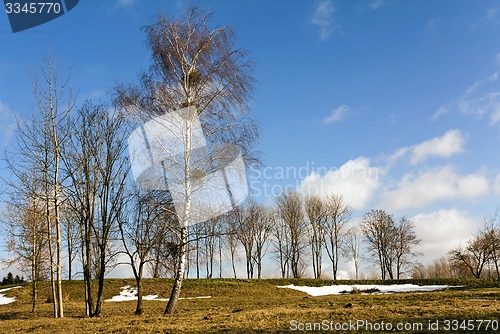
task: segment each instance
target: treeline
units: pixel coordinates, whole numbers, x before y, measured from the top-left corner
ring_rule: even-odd
[[[9,272],[6,277],[3,277],[0,283],[0,285],[9,285],[20,284],[24,283],[24,277],[19,277],[19,275],[16,275],[15,278],[11,272]]]
[[[457,248],[451,249],[448,253],[448,257],[441,258],[426,266],[420,264],[414,268],[413,275],[414,278],[495,278],[500,280],[500,228],[498,225],[499,218],[496,214],[494,217],[485,219],[483,226],[476,234],[463,245],[459,245]]]
[[[289,278],[300,278],[311,273],[315,279],[330,276],[336,279],[339,273],[339,263],[346,260],[352,261],[355,269],[353,278],[358,279],[360,275],[360,266],[361,258],[379,267],[379,276],[383,279],[398,279],[409,276],[417,258],[412,248],[421,241],[415,235],[413,223],[404,217],[397,221],[383,210],[373,210],[365,214],[361,224],[353,224],[352,219],[352,210],[344,201],[341,195],[332,195],[325,198],[314,196],[302,196],[296,192],[291,191],[278,195],[273,206],[267,206],[250,201],[243,207],[227,215],[190,227],[190,234],[194,241],[188,249],[188,262],[187,275],[195,278],[222,276],[222,259],[228,252],[233,275],[237,277],[238,248],[242,250],[247,278],[261,278],[265,256],[277,268],[276,277]],[[324,263],[329,263],[332,269],[327,273],[323,270]]]

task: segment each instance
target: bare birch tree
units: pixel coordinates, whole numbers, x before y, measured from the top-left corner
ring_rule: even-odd
[[[352,209],[344,203],[343,197],[339,195],[332,195],[325,198],[326,214],[326,220],[324,226],[324,241],[327,254],[332,263],[332,271],[334,280],[337,280],[337,275],[339,259],[342,252],[343,243],[346,231],[345,232],[345,227],[351,216]]]
[[[355,279],[358,280],[359,278],[359,271],[361,255],[361,232],[359,226],[354,226],[349,228],[345,236],[345,241],[343,249],[343,253],[345,257],[350,257],[353,262],[354,268]]]
[[[305,220],[303,208],[302,199],[297,192],[287,192],[280,195],[277,199],[277,204],[280,215],[286,225],[286,229],[290,234],[289,242],[290,260],[290,267],[293,278],[299,278],[303,275],[304,261],[303,257],[306,244],[305,240],[307,237],[307,224]]]
[[[289,226],[282,217],[278,209],[272,209],[273,213],[271,217],[273,226],[272,230],[273,242],[274,246],[273,249],[274,257],[278,260],[280,272],[282,278],[290,278],[291,245],[290,237]]]
[[[33,200],[43,202],[49,257],[51,286],[53,305],[54,317],[64,317],[62,291],[62,237],[60,212],[63,199],[63,176],[60,169],[61,152],[65,141],[68,134],[66,124],[73,105],[71,90],[69,84],[69,77],[61,79],[52,58],[49,55],[41,69],[41,76],[37,73],[31,73],[31,78],[35,103],[35,107],[30,119],[18,122],[17,141],[12,160],[9,164],[9,170],[18,178],[14,183],[9,183],[13,188],[25,194],[30,193]],[[36,192],[32,191],[34,184],[38,187]],[[29,176],[25,175],[26,170],[33,174]],[[33,185],[27,185],[30,180]]]
[[[174,152],[162,142],[150,132],[148,142],[156,145],[155,152],[162,151],[161,170],[169,175],[168,190],[180,199],[175,211],[179,222],[177,237],[179,248],[177,266],[173,288],[164,313],[173,313],[178,301],[186,268],[186,256],[188,248],[188,225],[196,220],[196,210],[213,211],[211,215],[205,212],[206,217],[216,216],[217,206],[205,207],[194,204],[197,190],[205,189],[205,181],[217,171],[224,168],[224,159],[234,155],[225,144],[233,144],[247,162],[252,158],[252,148],[258,133],[256,125],[248,116],[248,103],[253,91],[253,79],[250,74],[251,70],[245,51],[235,47],[235,35],[229,27],[209,28],[210,15],[201,11],[196,7],[188,7],[184,18],[171,18],[160,14],[154,23],[145,27],[147,42],[153,61],[149,71],[142,74],[140,87],[117,87],[116,103],[134,116],[144,126],[149,121],[157,122],[161,133],[166,131],[183,133],[176,138],[179,144]]]
[[[269,209],[261,205],[258,205],[259,209],[259,213],[256,218],[251,224],[254,236],[255,244],[255,250],[253,254],[253,260],[257,268],[257,278],[260,279],[262,278],[262,269],[263,259],[267,251],[270,236],[272,227],[272,211]]]
[[[327,217],[327,207],[321,198],[316,196],[309,196],[305,198],[304,205],[305,210],[309,223],[309,243],[311,247],[312,263],[314,278],[319,279],[322,274],[322,260],[323,248],[325,237],[324,232],[325,224]]]

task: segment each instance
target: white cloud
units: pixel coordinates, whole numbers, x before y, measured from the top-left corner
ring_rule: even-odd
[[[397,210],[415,208],[421,208],[439,201],[460,199],[465,200],[470,200],[485,196],[490,193],[490,187],[489,180],[481,173],[476,173],[465,175],[459,175],[449,165],[424,172],[417,176],[407,173],[397,185],[396,189],[387,191],[381,194],[380,198],[381,206],[388,209]]]
[[[319,0],[316,4],[312,15],[310,21],[310,23],[318,27],[321,40],[325,40],[329,38],[334,32],[340,29],[340,27],[334,24],[333,15],[336,10],[331,0]]]
[[[411,150],[412,155],[410,161],[413,165],[423,161],[432,156],[446,158],[463,151],[464,142],[465,142],[459,130],[450,130],[440,137],[437,137],[414,146]]]
[[[445,114],[447,114],[450,110],[450,104],[446,105],[444,105],[439,107],[436,111],[430,118],[430,120],[434,122],[435,121],[440,117]]]
[[[465,99],[458,104],[458,110],[462,113],[468,115],[473,115],[477,116],[481,118],[487,116],[490,118],[490,123],[495,124],[500,121],[500,91],[496,91],[487,93],[476,98]]]
[[[448,251],[466,243],[476,231],[480,224],[480,220],[468,216],[466,212],[454,208],[447,210],[440,210],[429,213],[421,213],[411,218],[415,225],[415,230],[416,234],[421,240],[421,244],[416,246],[414,250],[423,254],[423,258],[430,263],[435,260],[447,255]]]
[[[328,171],[324,176],[314,172],[303,179],[298,188],[301,193],[305,195],[309,194],[311,195],[326,196],[332,194],[338,194],[343,196],[346,203],[356,209],[361,209],[365,208],[374,195],[379,186],[379,176],[382,172],[380,168],[370,166],[370,160],[363,157],[348,161],[338,169]]]
[[[329,116],[324,119],[324,123],[327,124],[339,121],[341,121],[344,117],[347,112],[349,112],[350,108],[346,105],[342,105],[332,110]]]
[[[463,152],[464,148],[465,140],[459,130],[457,129],[447,131],[443,136],[436,137],[416,145],[400,148],[387,159],[391,163],[409,154],[410,156],[410,163],[414,165],[422,162],[431,157],[435,157],[448,158],[455,154]]]
[[[500,71],[494,73],[488,77],[478,81],[466,89],[464,93],[458,98],[439,108],[430,119],[434,121],[442,115],[451,110],[455,109],[463,115],[474,116],[480,118],[489,118],[490,124],[494,125],[500,122],[500,90],[498,86],[498,80],[500,77]],[[497,58],[500,62],[500,56],[497,55]]]

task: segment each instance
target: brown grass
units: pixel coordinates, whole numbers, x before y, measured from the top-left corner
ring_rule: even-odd
[[[133,315],[136,302],[104,303],[102,318],[92,319],[83,317],[84,307],[82,300],[82,281],[65,282],[64,287],[68,297],[64,305],[66,318],[56,319],[51,318],[52,306],[45,302],[49,293],[49,285],[42,284],[36,314],[30,313],[29,285],[6,292],[8,297],[16,296],[18,301],[9,305],[0,305],[0,333],[175,333],[289,333],[292,319],[305,324],[324,321],[343,322],[362,320],[395,324],[401,322],[423,323],[423,333],[438,333],[434,331],[426,331],[429,321],[452,319],[483,319],[500,321],[500,289],[496,287],[460,289],[422,293],[408,293],[381,295],[375,294],[352,294],[318,297],[310,297],[300,292],[276,287],[277,280],[189,280],[185,281],[182,297],[212,295],[211,299],[180,300],[176,314],[163,316],[165,302],[155,301],[144,301],[145,313],[142,317]],[[160,279],[147,279],[145,283],[145,294],[159,294],[165,298],[172,281]],[[119,293],[121,286],[134,284],[132,280],[114,279],[106,282],[105,298],[109,298]],[[489,332],[484,330],[462,331],[468,333]],[[367,331],[350,331],[358,333]],[[447,331],[453,333],[461,331]]]

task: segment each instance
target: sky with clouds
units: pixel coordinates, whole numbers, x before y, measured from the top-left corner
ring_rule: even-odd
[[[239,38],[238,45],[248,50],[255,64],[256,91],[252,106],[253,114],[261,125],[262,135],[259,146],[266,169],[250,186],[261,202],[267,202],[283,188],[293,188],[302,192],[323,195],[339,192],[354,209],[354,216],[358,218],[373,208],[385,209],[396,217],[412,217],[422,243],[419,248],[427,262],[446,255],[446,251],[464,241],[480,226],[483,217],[494,214],[499,204],[500,180],[500,3],[492,0],[473,2],[463,0],[427,1],[366,0],[272,1],[207,1],[201,5],[214,11],[213,24],[233,26]],[[28,70],[38,68],[49,48],[60,65],[72,71],[73,87],[80,101],[89,98],[108,101],[111,88],[118,82],[135,83],[140,70],[148,67],[150,56],[145,47],[141,27],[151,22],[156,12],[166,11],[175,15],[182,12],[182,1],[163,1],[112,0],[106,1],[83,1],[69,13],[47,24],[16,34],[11,33],[6,13],[0,12],[0,115],[4,121],[0,125],[0,145],[6,148],[10,139],[14,116],[28,113],[33,107],[32,91]]]

